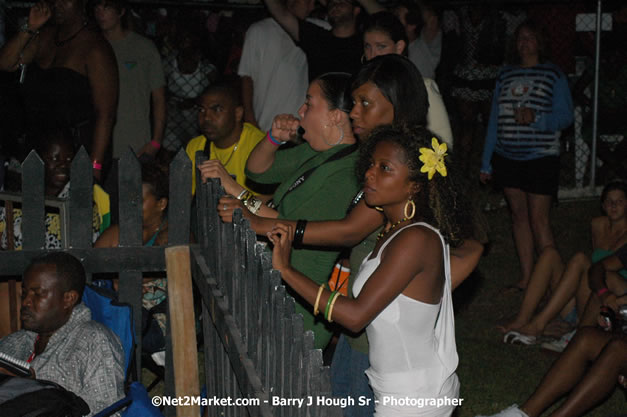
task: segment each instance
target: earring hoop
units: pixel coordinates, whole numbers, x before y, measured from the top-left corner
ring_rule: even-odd
[[[340,135],[339,139],[336,143],[332,144],[329,143],[323,135],[323,140],[328,146],[333,147],[338,145],[343,141],[344,137],[344,130],[338,125],[336,125],[340,133]]]
[[[409,199],[406,203],[404,209],[404,215],[407,220],[409,220],[413,218],[415,214],[416,209],[415,204],[413,201],[414,200]],[[408,214],[408,206],[411,207],[411,213]]]
[[[376,206],[374,207],[375,209],[376,210],[380,212],[383,212],[383,208],[379,206]]]

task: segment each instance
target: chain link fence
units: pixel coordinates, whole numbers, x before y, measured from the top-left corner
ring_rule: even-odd
[[[627,36],[627,5],[609,0],[540,2],[533,1],[443,2],[437,3],[442,9],[443,31],[459,31],[458,11],[465,5],[486,4],[503,24],[506,38],[510,40],[517,25],[529,16],[546,26],[551,41],[552,59],[569,77],[575,108],[575,125],[563,132],[560,186],[560,197],[578,197],[598,193],[597,187],[614,178],[626,178],[627,132],[627,102],[627,53],[623,43]],[[152,39],[162,55],[167,80],[168,102],[168,117],[164,143],[166,149],[175,151],[199,134],[194,100],[212,82],[222,76],[236,73],[245,31],[252,22],[268,16],[262,3],[168,2],[132,2],[132,26],[134,30]],[[10,97],[16,95],[15,78],[5,73],[0,75],[2,89],[1,130],[4,154],[19,135],[18,119]],[[31,2],[0,1],[0,42],[10,38],[26,19]],[[449,108],[453,123],[455,119],[454,111]],[[482,146],[482,141],[476,141],[476,146]],[[594,89],[598,75],[598,87]]]

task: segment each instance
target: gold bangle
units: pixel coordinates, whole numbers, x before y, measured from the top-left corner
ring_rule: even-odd
[[[320,298],[324,289],[325,284],[321,284],[318,291],[316,300],[314,306],[313,315],[316,316],[319,314],[319,310],[318,310]]]
[[[330,306],[328,315],[327,319],[329,323],[331,323],[333,322],[332,317],[333,308],[336,301],[342,294],[339,292],[337,292],[334,297],[332,301]]]

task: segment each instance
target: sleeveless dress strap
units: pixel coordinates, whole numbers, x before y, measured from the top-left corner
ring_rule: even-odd
[[[377,254],[378,259],[389,242],[393,240],[396,235],[406,228],[418,225],[423,226],[433,231],[439,236],[443,249],[443,256],[445,277],[445,281],[438,318],[435,327],[435,337],[437,345],[437,351],[442,363],[450,375],[454,374],[458,364],[459,360],[456,348],[455,329],[453,307],[450,256],[450,249],[438,229],[429,224],[422,222],[417,222],[403,227],[398,230],[382,245]]]

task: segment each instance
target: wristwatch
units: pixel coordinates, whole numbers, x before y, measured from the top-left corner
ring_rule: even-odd
[[[34,30],[30,29],[29,24],[30,23],[26,22],[21,26],[20,30],[21,32],[25,32],[31,34],[29,35],[35,36],[39,34],[39,30]]]

